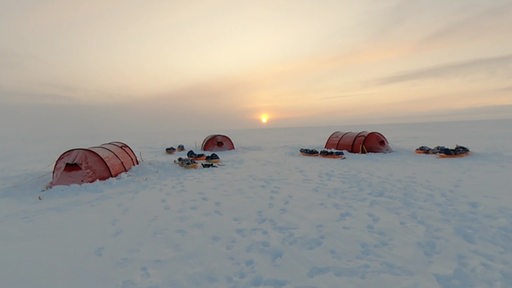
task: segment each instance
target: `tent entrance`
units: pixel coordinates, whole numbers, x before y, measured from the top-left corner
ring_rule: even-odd
[[[79,171],[83,169],[79,166],[79,164],[78,163],[66,163],[64,169],[65,172],[70,172]]]

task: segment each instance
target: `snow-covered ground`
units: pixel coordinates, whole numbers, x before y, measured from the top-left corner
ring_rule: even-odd
[[[172,132],[168,131],[90,132],[37,131],[21,134],[7,131],[3,134],[0,167],[0,287],[123,287],[272,287],[276,288],[381,287],[512,287],[512,120],[502,120],[437,123],[374,125],[240,130]],[[142,161],[140,165],[114,179],[85,185],[59,186],[40,192],[50,180],[54,162],[66,149],[93,146],[112,141],[123,141],[131,147]],[[377,131],[385,135],[394,151],[388,154],[347,155],[345,160],[304,157],[298,154],[299,148],[322,148],[329,135],[335,131]],[[236,150],[216,153],[223,159],[219,168],[188,170],[178,167],[173,160],[186,154],[167,155],[163,148],[180,144],[197,152],[203,138],[214,133],[225,133],[235,142]],[[418,155],[413,152],[416,147],[443,145],[452,147],[457,144],[466,146],[473,152],[471,156],[457,159],[439,159],[431,155]]]

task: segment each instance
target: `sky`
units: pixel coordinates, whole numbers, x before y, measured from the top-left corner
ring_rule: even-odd
[[[105,121],[117,125],[120,118],[140,127],[165,123],[190,127],[234,128],[261,127],[260,116],[266,113],[269,126],[333,125],[362,122],[366,123],[508,118],[512,115],[512,0],[403,1],[399,0],[317,1],[136,1],[0,0],[0,104],[4,122],[32,123],[43,116],[59,124],[72,118],[78,122],[101,123]]]

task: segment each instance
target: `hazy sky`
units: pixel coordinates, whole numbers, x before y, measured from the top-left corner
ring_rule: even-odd
[[[95,120],[127,118],[147,123],[177,123],[194,127],[210,125],[214,128],[258,127],[261,113],[269,114],[268,126],[309,125],[337,125],[349,121],[376,122],[380,121],[512,117],[512,0],[353,0],[226,1],[104,0],[73,1],[65,0],[0,0],[0,102],[3,112],[18,116],[34,109],[56,121],[63,117],[104,114]]]

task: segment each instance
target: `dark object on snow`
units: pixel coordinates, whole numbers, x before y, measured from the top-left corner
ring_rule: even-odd
[[[439,151],[439,157],[442,158],[462,157],[468,155],[470,151],[469,149],[463,146],[455,145],[457,146],[453,149],[444,148]]]
[[[206,155],[202,153],[198,154],[197,154],[192,150],[191,150],[187,152],[187,157],[195,160],[205,160],[206,156]]]
[[[416,149],[415,152],[419,154],[437,154],[442,158],[457,157],[466,156],[470,151],[467,147],[456,145],[456,147],[452,149],[444,146],[437,146],[433,148],[432,149],[427,146],[421,146]]]
[[[448,149],[449,150],[447,147],[443,146],[437,146],[433,148],[431,148],[427,146],[419,146],[415,151],[416,153],[421,154],[437,154]]]
[[[447,147],[443,146],[438,146],[434,147],[431,151],[431,154],[437,154],[444,150],[448,149]]]
[[[321,157],[330,158],[344,158],[344,153],[341,151],[335,151],[321,150],[319,154]]]
[[[319,155],[319,151],[315,149],[313,149],[301,148],[299,151],[302,155],[307,156],[317,156]]]
[[[194,159],[180,157],[174,161],[177,164],[181,167],[189,169],[193,169],[198,168],[198,164],[199,165]]]
[[[453,150],[455,150],[455,154],[462,154],[470,152],[470,151],[467,147],[456,145],[455,149]]]
[[[171,154],[175,153],[176,149],[173,147],[168,147],[165,149],[166,153]]]
[[[213,168],[211,167],[217,168],[217,166],[212,163],[203,163],[201,164],[203,168]]]
[[[431,154],[432,150],[433,149],[427,146],[421,146],[417,148],[416,148],[415,152],[419,154]]]
[[[208,162],[212,163],[216,163],[220,162],[220,158],[217,154],[213,153],[212,154],[205,157],[205,160]]]
[[[177,151],[179,151],[180,152],[185,150],[184,145],[181,144],[177,146]]]

